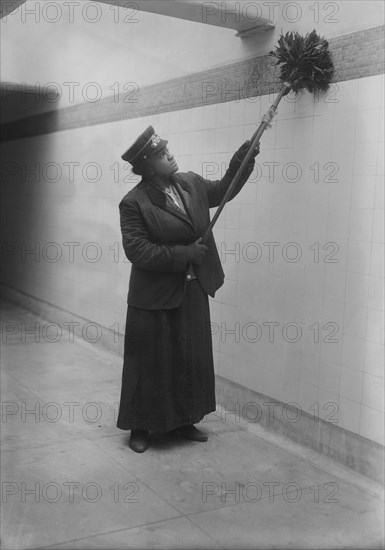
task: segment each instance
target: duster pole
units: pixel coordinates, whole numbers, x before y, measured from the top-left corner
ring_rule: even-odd
[[[263,117],[260,125],[252,137],[249,149],[215,213],[201,241],[202,245],[206,242],[218,217],[229,199],[242,173],[250,159],[257,144],[272,118],[276,113],[277,106],[284,95],[292,89],[295,93],[304,88],[311,92],[316,90],[327,91],[334,72],[333,62],[328,47],[328,41],[324,38],[319,36],[314,29],[311,33],[307,33],[304,37],[295,31],[280,36],[276,50],[268,53],[276,59],[275,65],[281,65],[279,78],[283,85],[275,101]]]
[[[269,125],[272,118],[276,113],[277,107],[283,96],[289,92],[290,88],[289,84],[285,83],[274,102],[262,118],[262,121],[250,140],[250,146],[242,162],[228,188],[209,225],[201,241],[201,244],[205,244],[217,220],[229,198],[230,197],[254,151],[263,133]]]

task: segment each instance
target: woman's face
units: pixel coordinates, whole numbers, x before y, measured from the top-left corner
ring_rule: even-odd
[[[167,147],[164,147],[156,153],[149,157],[146,162],[151,171],[157,175],[162,177],[169,176],[173,174],[178,170],[178,166],[173,156],[169,151]]]

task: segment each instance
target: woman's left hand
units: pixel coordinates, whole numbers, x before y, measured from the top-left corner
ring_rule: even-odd
[[[251,144],[250,140],[246,140],[236,152],[233,157],[231,161],[236,160],[239,162],[242,162],[246,155],[249,149]],[[258,142],[250,157],[250,161],[254,160],[257,155],[259,154],[260,150],[260,146],[259,142]]]

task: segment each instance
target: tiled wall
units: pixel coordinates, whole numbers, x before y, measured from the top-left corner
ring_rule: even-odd
[[[293,105],[283,104],[274,127],[261,139],[262,151],[258,159],[259,169],[256,183],[250,182],[244,191],[229,205],[216,232],[219,243],[223,240],[222,255],[228,280],[216,299],[213,314],[218,374],[283,402],[294,402],[311,415],[316,412],[322,418],[375,441],[382,442],[384,404],[383,371],[383,263],[384,221],[383,200],[384,148],[382,95],[383,91],[383,76],[339,83],[334,102],[315,102],[308,93]],[[250,105],[234,104],[227,107],[229,115],[220,107],[224,119],[236,120],[237,114],[247,122]],[[276,162],[274,178],[270,181],[267,163]],[[273,343],[269,342],[269,327],[276,323]],[[263,243],[274,243],[274,258],[269,257],[269,246]],[[248,137],[252,130],[245,125],[243,138]],[[262,111],[267,103],[265,96],[262,100]],[[240,129],[234,125],[235,136]],[[253,262],[258,253],[260,260]]]
[[[376,442],[382,442],[384,405],[383,396],[383,245],[383,202],[384,148],[383,75],[342,82],[316,101],[308,92],[295,100],[283,99],[272,127],[263,135],[256,169],[241,193],[225,209],[214,231],[226,274],[226,282],[211,304],[216,373],[281,402],[294,402],[304,410]],[[273,98],[264,96],[254,99],[222,103],[147,117],[59,132],[4,144],[7,161],[30,169],[39,152],[39,177],[17,173],[7,176],[3,185],[5,238],[9,244],[4,283],[65,310],[88,321],[122,332],[126,313],[126,297],[130,267],[124,260],[119,225],[118,204],[122,196],[139,180],[128,172],[119,155],[149,123],[167,138],[182,171],[192,170],[211,178],[219,178],[235,149],[251,135]],[[35,247],[36,254],[23,256],[23,246]],[[69,165],[74,163],[72,180]]]

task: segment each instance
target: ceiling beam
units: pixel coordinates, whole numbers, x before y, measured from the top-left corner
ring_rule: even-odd
[[[123,9],[138,10],[157,14],[235,30],[240,37],[244,37],[270,29],[275,28],[269,19],[261,17],[257,4],[243,0],[236,2],[225,0],[220,1],[186,0],[136,0],[132,2],[125,0],[94,0],[98,2],[121,7]],[[0,18],[4,18],[22,5],[27,0],[1,0],[0,5]]]
[[[255,4],[244,0],[236,2],[230,1],[174,0],[136,0],[132,2],[125,0],[97,0],[95,1],[128,9],[149,12],[170,17],[178,18],[220,27],[232,29],[237,31],[237,36],[241,37],[274,28],[270,20],[262,17],[260,12]]]
[[[4,0],[0,2],[0,19],[2,19],[17,9],[20,5],[24,4],[26,0]]]

